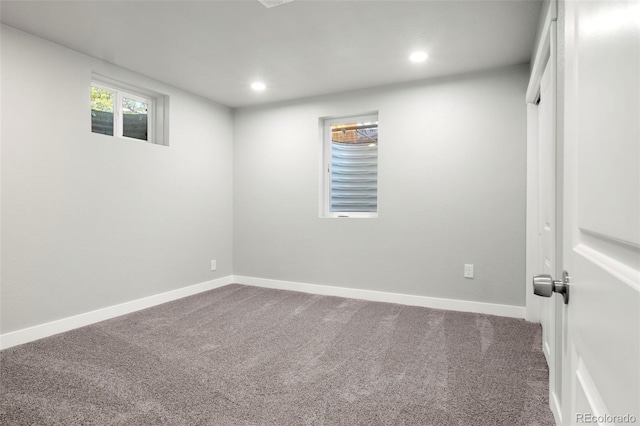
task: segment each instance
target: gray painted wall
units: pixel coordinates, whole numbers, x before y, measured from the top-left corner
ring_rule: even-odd
[[[290,281],[524,306],[524,231],[526,118],[524,96],[528,75],[527,65],[486,72],[232,111],[207,100],[2,25],[2,129],[0,333],[6,333],[233,274]],[[319,219],[320,150],[318,117],[359,114],[376,110],[380,113],[379,219]],[[89,88],[92,71],[170,95],[170,147],[122,140],[90,133]],[[476,265],[476,279],[463,279],[463,263]],[[210,272],[210,259],[218,260],[218,271]],[[32,125],[24,125],[27,112],[33,114]]]
[[[405,85],[358,91],[261,107],[238,109],[234,116],[234,274],[238,275],[427,296],[524,306],[525,274],[526,108],[524,98],[528,77],[528,65],[523,65],[477,74],[452,77]],[[319,217],[320,148],[318,117],[351,115],[379,110],[379,217],[375,219],[331,219]],[[476,276],[473,280],[463,278],[464,263],[474,263]]]
[[[232,271],[232,112],[227,108],[10,28],[2,26],[2,93],[2,268],[0,333],[4,333],[229,275]],[[94,134],[90,132],[89,97],[92,71],[170,95],[170,147]],[[217,259],[218,271],[210,272],[210,259]]]

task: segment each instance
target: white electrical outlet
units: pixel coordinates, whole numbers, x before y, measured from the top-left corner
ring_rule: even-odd
[[[464,277],[467,278],[474,278],[474,265],[472,264],[465,264],[464,267]]]
[[[211,271],[215,271],[217,268],[217,264],[216,260],[211,260]]]

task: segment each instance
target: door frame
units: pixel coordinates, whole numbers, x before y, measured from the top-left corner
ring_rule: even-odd
[[[559,88],[557,84],[558,80],[557,47],[557,25],[558,9],[557,0],[550,0],[539,31],[538,44],[535,52],[525,99],[527,104],[527,184],[526,207],[526,247],[525,286],[526,320],[540,323],[542,318],[543,300],[533,294],[533,276],[540,273],[541,256],[540,235],[540,201],[539,194],[540,184],[539,179],[540,161],[539,157],[538,110],[537,102],[539,98],[542,77],[548,62],[553,77],[555,88],[554,110],[556,115],[556,166],[562,164],[561,143],[561,132],[557,121]],[[556,178],[556,243],[555,252],[557,270],[562,264],[562,187],[563,183],[561,171],[557,169]],[[559,402],[550,392],[549,399],[550,408],[557,424],[562,424],[563,410]],[[562,365],[551,368],[557,362],[549,358],[549,353],[544,351],[550,370],[562,369]],[[549,376],[549,390],[556,378]],[[559,271],[552,271],[553,276],[558,276]],[[555,351],[563,351],[559,346]]]
[[[533,290],[532,277],[539,273],[540,258],[539,235],[539,211],[540,207],[538,196],[539,189],[538,126],[538,115],[537,102],[540,91],[540,85],[547,62],[553,58],[552,72],[557,74],[556,50],[557,42],[556,22],[557,18],[557,0],[550,0],[540,32],[539,42],[533,59],[533,63],[525,98],[527,105],[527,172],[526,205],[526,240],[525,295],[526,317],[527,321],[540,322],[541,318],[541,304],[539,298],[534,295]]]

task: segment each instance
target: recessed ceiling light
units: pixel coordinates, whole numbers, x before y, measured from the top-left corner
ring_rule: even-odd
[[[292,1],[294,0],[257,0],[261,3],[265,6],[265,7],[270,8],[284,4]]]
[[[266,89],[266,85],[264,83],[260,82],[255,82],[251,84],[251,88],[254,90],[259,91],[263,91]]]
[[[412,53],[409,58],[410,60],[411,61],[416,63],[423,62],[428,58],[428,56],[425,52],[419,51]]]

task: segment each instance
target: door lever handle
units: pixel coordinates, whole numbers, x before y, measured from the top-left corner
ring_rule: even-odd
[[[568,305],[569,299],[569,286],[570,278],[568,273],[565,269],[563,272],[563,277],[562,281],[557,280],[553,280],[551,276],[546,274],[533,276],[533,284],[534,294],[544,297],[550,297],[555,291],[563,296],[564,303]]]

